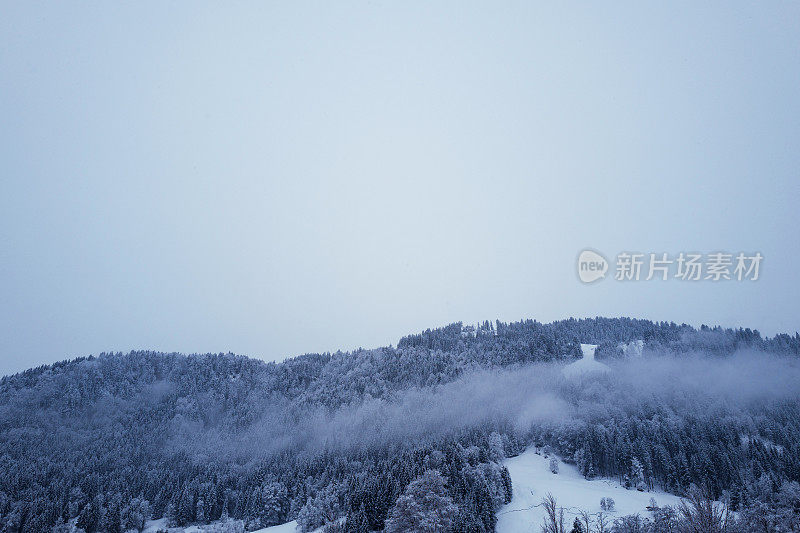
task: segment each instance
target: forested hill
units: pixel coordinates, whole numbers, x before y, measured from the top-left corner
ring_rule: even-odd
[[[752,349],[779,354],[800,355],[800,334],[781,334],[764,339],[757,330],[712,328],[706,326],[696,329],[688,325],[626,318],[597,318],[592,319],[571,319],[545,324],[532,320],[508,323],[498,321],[466,326],[460,322],[401,338],[396,348],[386,347],[369,350],[304,355],[287,359],[280,363],[270,363],[235,355],[190,355],[140,352],[105,354],[45,365],[0,379],[0,391],[4,405],[16,389],[39,387],[42,381],[51,382],[55,376],[82,373],[99,384],[89,390],[109,387],[108,394],[125,393],[128,386],[161,380],[176,371],[194,375],[193,367],[206,369],[199,373],[207,379],[206,385],[211,385],[214,377],[225,379],[231,373],[242,377],[244,387],[258,385],[288,398],[333,405],[351,401],[366,393],[379,398],[392,389],[427,385],[451,380],[465,369],[494,367],[581,357],[580,343],[599,344],[597,359],[621,355],[619,344],[639,340],[644,341],[644,348],[653,352],[730,354],[742,349]],[[147,369],[139,374],[120,376],[115,372],[132,364]],[[344,394],[332,397],[324,391],[331,388],[342,390]],[[129,361],[142,361],[140,366]]]
[[[517,453],[534,438],[571,457],[579,452],[586,474],[626,476],[632,464],[645,462],[646,483],[680,491],[694,482],[715,480],[713,490],[743,491],[765,471],[773,475],[778,488],[782,479],[797,481],[800,474],[790,463],[800,458],[797,405],[781,398],[780,421],[765,420],[763,412],[730,422],[716,434],[711,419],[671,420],[672,438],[690,427],[705,432],[697,441],[713,443],[723,435],[724,448],[701,449],[695,444],[668,443],[684,462],[677,467],[657,456],[659,434],[642,437],[641,428],[609,422],[618,416],[583,418],[581,393],[564,384],[547,392],[559,411],[569,412],[582,423],[559,426],[552,412],[537,413],[513,400],[454,413],[437,411],[445,394],[453,406],[469,401],[458,395],[465,389],[478,398],[492,380],[518,380],[530,366],[580,357],[580,343],[599,344],[597,358],[621,357],[620,343],[643,340],[645,351],[689,358],[696,353],[724,358],[745,351],[791,357],[800,355],[800,335],[762,338],[757,331],[701,328],[640,320],[599,318],[543,324],[535,321],[484,323],[475,327],[456,324],[401,338],[397,347],[304,355],[273,364],[230,354],[185,355],[144,352],[99,355],[40,367],[0,379],[0,530],[40,532],[77,525],[86,532],[137,529],[145,516],[167,516],[173,524],[203,523],[229,516],[256,528],[298,519],[306,531],[345,516],[353,531],[382,529],[400,493],[427,470],[440,471],[454,506],[454,529],[466,531],[492,531],[495,509],[510,496],[509,479],[497,462],[502,455]],[[592,402],[632,402],[627,417],[634,421],[652,418],[653,409],[675,417],[668,396],[662,405],[641,410],[632,399],[618,399],[611,384],[604,399],[595,397]],[[701,461],[710,453],[726,454],[725,461],[743,461],[744,470],[719,472]],[[783,451],[780,457],[755,438],[740,450],[739,432],[766,437]],[[539,382],[526,376],[521,386],[553,387],[553,380]],[[594,433],[592,424],[603,424],[608,434]],[[653,444],[653,453],[635,448]]]

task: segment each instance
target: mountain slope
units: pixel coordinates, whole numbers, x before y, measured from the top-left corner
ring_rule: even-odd
[[[635,458],[644,468],[646,484],[680,492],[693,483],[707,483],[714,493],[750,491],[763,473],[779,482],[800,480],[800,375],[793,366],[800,351],[800,336],[780,335],[767,340],[751,330],[722,330],[629,319],[597,319],[542,322],[486,323],[472,328],[457,324],[405,337],[394,347],[301,356],[274,364],[228,354],[190,356],[149,352],[107,354],[44,366],[0,379],[0,469],[7,480],[0,489],[0,530],[41,532],[74,519],[88,533],[131,527],[143,513],[182,525],[209,522],[227,515],[257,529],[298,519],[304,529],[311,530],[336,517],[350,517],[374,530],[382,528],[398,497],[413,480],[429,469],[439,470],[446,479],[461,525],[494,529],[494,510],[502,504],[503,480],[497,458],[518,453],[531,442],[550,445],[565,457],[581,456],[580,471],[620,479],[629,476]],[[598,345],[596,355],[614,369],[586,383],[563,379],[561,368],[581,356],[581,342]],[[611,348],[643,338],[643,355],[629,360]],[[751,351],[749,363],[736,358],[734,352]]]
[[[585,479],[574,466],[558,461],[558,474],[551,473],[549,458],[536,448],[531,448],[518,456],[505,460],[504,464],[509,470],[514,487],[512,501],[498,511],[497,533],[527,533],[531,531],[538,531],[546,516],[541,500],[550,493],[554,496],[559,506],[565,508],[565,522],[569,527],[581,510],[591,513],[595,521],[601,511],[600,498],[612,498],[615,502],[615,511],[604,512],[609,520],[631,514],[647,515],[651,497],[661,506],[678,504],[679,498],[661,491],[645,492],[626,489],[617,482],[607,479]]]

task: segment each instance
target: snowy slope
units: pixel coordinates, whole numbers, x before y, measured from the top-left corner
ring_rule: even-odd
[[[258,530],[253,533],[296,533],[297,529],[297,521],[292,521],[287,523]]]
[[[601,373],[611,371],[608,366],[595,360],[595,351],[598,345],[585,344],[581,344],[581,349],[584,357],[575,362],[565,366],[562,371],[567,378],[573,378],[595,373]]]
[[[163,518],[158,520],[152,520],[148,521],[145,528],[142,533],[156,533],[160,531],[169,531],[169,533],[203,533],[214,530],[212,529],[214,525],[188,526],[183,528],[179,527],[173,528],[167,528],[166,523],[166,519]],[[297,524],[296,520],[281,525],[264,528],[251,533],[298,533]],[[311,533],[321,533],[321,528]]]
[[[157,520],[150,520],[146,522],[145,527],[142,533],[155,533],[163,530],[167,530],[166,522],[167,522],[166,518],[162,518]]]
[[[298,533],[301,531],[298,527],[297,520],[283,524],[269,527],[253,531],[248,533]],[[321,527],[309,533],[322,533],[324,527]],[[344,519],[340,518],[338,521],[342,524]]]
[[[559,461],[559,474],[552,474],[549,468],[549,460],[531,448],[519,456],[508,459],[504,462],[509,471],[513,487],[513,498],[510,504],[506,505],[498,511],[497,533],[538,533],[544,518],[543,508],[539,505],[543,497],[549,492],[555,497],[559,506],[565,508],[565,521],[570,530],[574,518],[581,509],[591,513],[601,512],[600,501],[604,496],[615,499],[616,511],[607,514],[610,521],[625,515],[639,513],[643,516],[648,516],[647,506],[653,497],[660,506],[677,504],[680,500],[677,496],[662,492],[641,492],[634,490],[627,490],[618,483],[607,479],[586,480],[575,467]]]

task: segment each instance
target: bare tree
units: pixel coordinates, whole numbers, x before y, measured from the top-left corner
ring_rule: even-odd
[[[693,487],[690,491],[687,499],[680,502],[679,511],[683,522],[684,530],[688,533],[724,533],[731,530],[731,517],[729,509],[725,504],[716,502],[711,498],[707,490],[703,490]]]
[[[596,525],[597,523],[596,532],[599,533],[609,533],[611,528],[610,524],[608,523],[608,519],[603,512],[599,512],[597,515]]]
[[[590,524],[591,524],[590,514],[584,510],[580,510],[579,516],[584,527],[584,531],[587,533],[591,532]]]
[[[564,519],[564,512],[563,508],[558,507],[556,500],[552,494],[548,493],[542,500],[542,504],[545,510],[545,518],[542,527],[542,533],[566,533],[566,529]]]

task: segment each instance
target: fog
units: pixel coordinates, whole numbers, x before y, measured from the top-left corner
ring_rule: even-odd
[[[740,351],[729,357],[711,357],[700,354],[692,354],[681,357],[653,354],[649,357],[622,361],[614,365],[614,375],[619,384],[632,388],[642,395],[652,394],[661,397],[683,394],[698,398],[716,399],[727,402],[732,406],[745,407],[750,403],[761,400],[783,400],[800,398],[800,363],[798,359],[750,351]]]
[[[360,450],[411,442],[424,443],[471,428],[492,428],[523,435],[533,427],[578,429],[590,423],[614,424],[643,411],[659,412],[663,417],[693,415],[731,418],[743,426],[751,426],[754,413],[775,403],[800,399],[800,362],[794,359],[757,352],[740,352],[728,357],[713,357],[700,354],[670,355],[648,353],[642,358],[606,361],[612,371],[606,374],[589,374],[567,379],[563,373],[564,363],[542,363],[496,370],[482,370],[466,373],[455,381],[437,386],[399,391],[386,398],[368,398],[360,402],[335,409],[275,403],[265,406],[257,420],[243,431],[232,434],[219,428],[200,428],[183,425],[176,432],[171,444],[200,458],[212,454],[227,454],[241,459],[252,459],[289,450],[312,453],[343,449]]]

